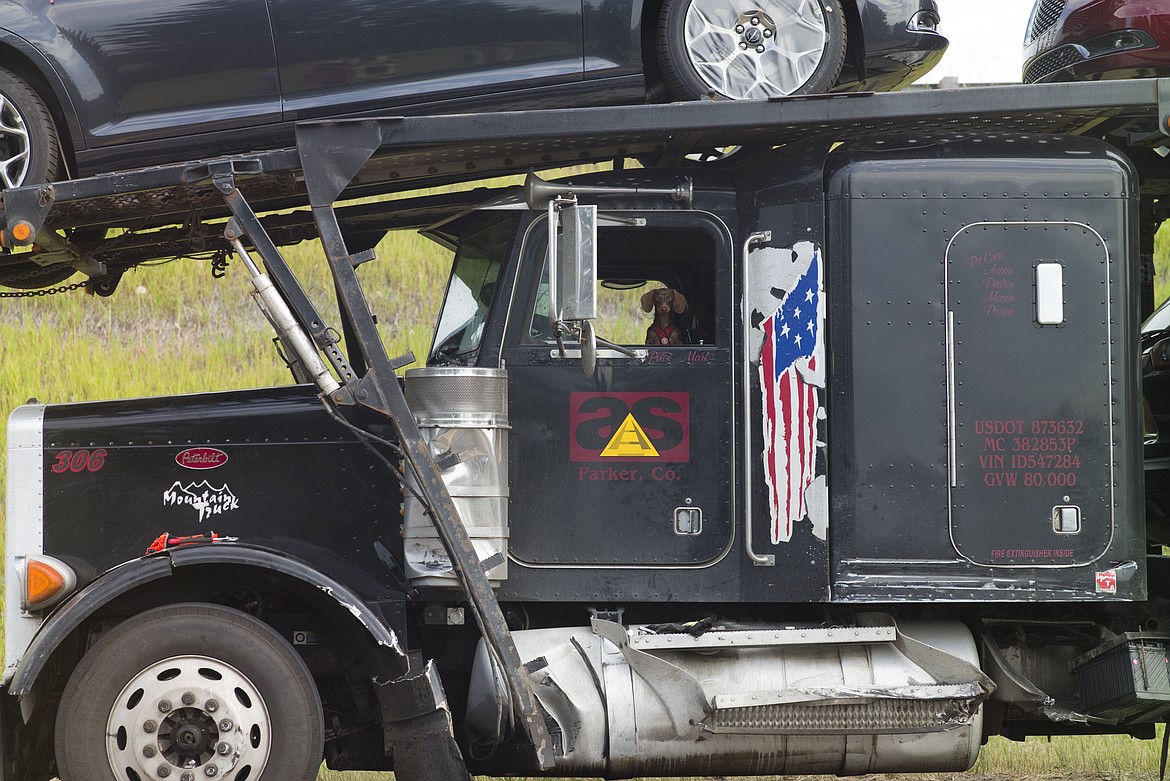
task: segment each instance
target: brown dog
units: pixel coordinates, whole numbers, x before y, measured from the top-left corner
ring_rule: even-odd
[[[677,322],[676,316],[684,312],[687,307],[686,299],[682,294],[672,288],[658,288],[645,293],[641,298],[641,306],[646,313],[654,311],[654,322],[646,331],[646,345],[675,345],[682,344],[682,334]]]

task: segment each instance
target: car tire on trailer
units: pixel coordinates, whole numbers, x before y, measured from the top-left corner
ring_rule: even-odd
[[[825,92],[835,84],[843,65],[846,46],[846,23],[839,0],[665,0],[658,22],[658,51],[663,80],[675,99],[688,100],[711,96],[735,99],[758,99]]]
[[[23,184],[53,181],[57,175],[60,159],[60,145],[54,122],[47,106],[34,89],[14,72],[0,68],[0,188],[5,189]],[[77,272],[72,266],[65,264],[40,265],[31,261],[0,265],[0,285],[21,289],[43,288],[61,282]]]
[[[41,289],[55,285],[67,279],[75,274],[76,270],[73,266],[62,263],[58,263],[42,266],[32,261],[24,261],[6,265],[0,265],[0,285],[11,288],[25,290]]]
[[[67,263],[53,263],[44,265],[30,260],[0,265],[0,284],[10,288],[30,290],[49,287],[65,280],[77,273],[77,268]],[[61,232],[68,241],[82,252],[86,253],[95,248],[107,234],[107,229],[100,227],[83,227]],[[93,280],[98,283],[111,277],[107,276]]]
[[[59,141],[52,117],[43,100],[24,80],[11,71],[0,68],[0,185],[5,189],[27,183],[46,182],[55,179],[59,163]]]
[[[118,624],[89,650],[70,677],[58,710],[54,743],[62,781],[130,781],[163,778],[178,781],[217,779],[257,781],[311,781],[316,778],[323,756],[323,715],[318,693],[304,662],[274,630],[249,615],[217,605],[191,603],[153,609]]]

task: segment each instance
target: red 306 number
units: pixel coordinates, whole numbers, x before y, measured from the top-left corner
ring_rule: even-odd
[[[107,451],[103,448],[92,450],[61,450],[56,455],[56,462],[51,466],[51,471],[58,474],[67,472],[78,473],[85,471],[96,472],[103,468],[107,457]]]

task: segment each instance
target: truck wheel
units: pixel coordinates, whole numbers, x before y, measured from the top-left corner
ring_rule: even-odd
[[[116,626],[87,653],[69,679],[57,716],[54,748],[62,781],[140,781],[163,778],[173,781],[311,781],[316,778],[323,756],[323,716],[318,694],[304,662],[274,630],[252,617],[214,604],[180,604],[147,611]]]
[[[0,185],[5,189],[27,183],[51,181],[56,176],[59,159],[59,142],[54,123],[46,105],[32,88],[23,80],[10,71],[0,68]]]
[[[842,68],[846,46],[846,23],[839,0],[665,0],[658,24],[658,52],[665,85],[677,99],[690,100],[712,95],[735,99],[761,99],[828,91],[835,83]]]

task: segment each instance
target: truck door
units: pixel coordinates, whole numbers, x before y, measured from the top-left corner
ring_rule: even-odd
[[[666,568],[710,566],[727,555],[733,541],[733,479],[737,449],[732,418],[730,235],[725,225],[709,215],[678,211],[666,213],[620,213],[626,224],[608,224],[603,215],[598,231],[599,316],[594,325],[598,336],[636,352],[636,358],[601,347],[594,376],[584,376],[577,344],[567,343],[563,358],[549,329],[546,267],[547,224],[540,220],[529,232],[520,267],[533,270],[518,280],[502,354],[509,378],[512,558],[523,567]],[[654,313],[644,311],[643,298],[659,288],[671,288],[687,305],[652,329]]]
[[[1079,566],[1103,556],[1113,537],[1113,417],[1111,404],[1115,356],[1111,355],[1112,336],[1104,332],[1117,320],[1111,309],[1109,256],[1103,238],[1090,228],[1076,223],[976,223],[955,234],[947,250],[947,330],[950,424],[950,533],[957,553],[977,564],[995,566]]]

